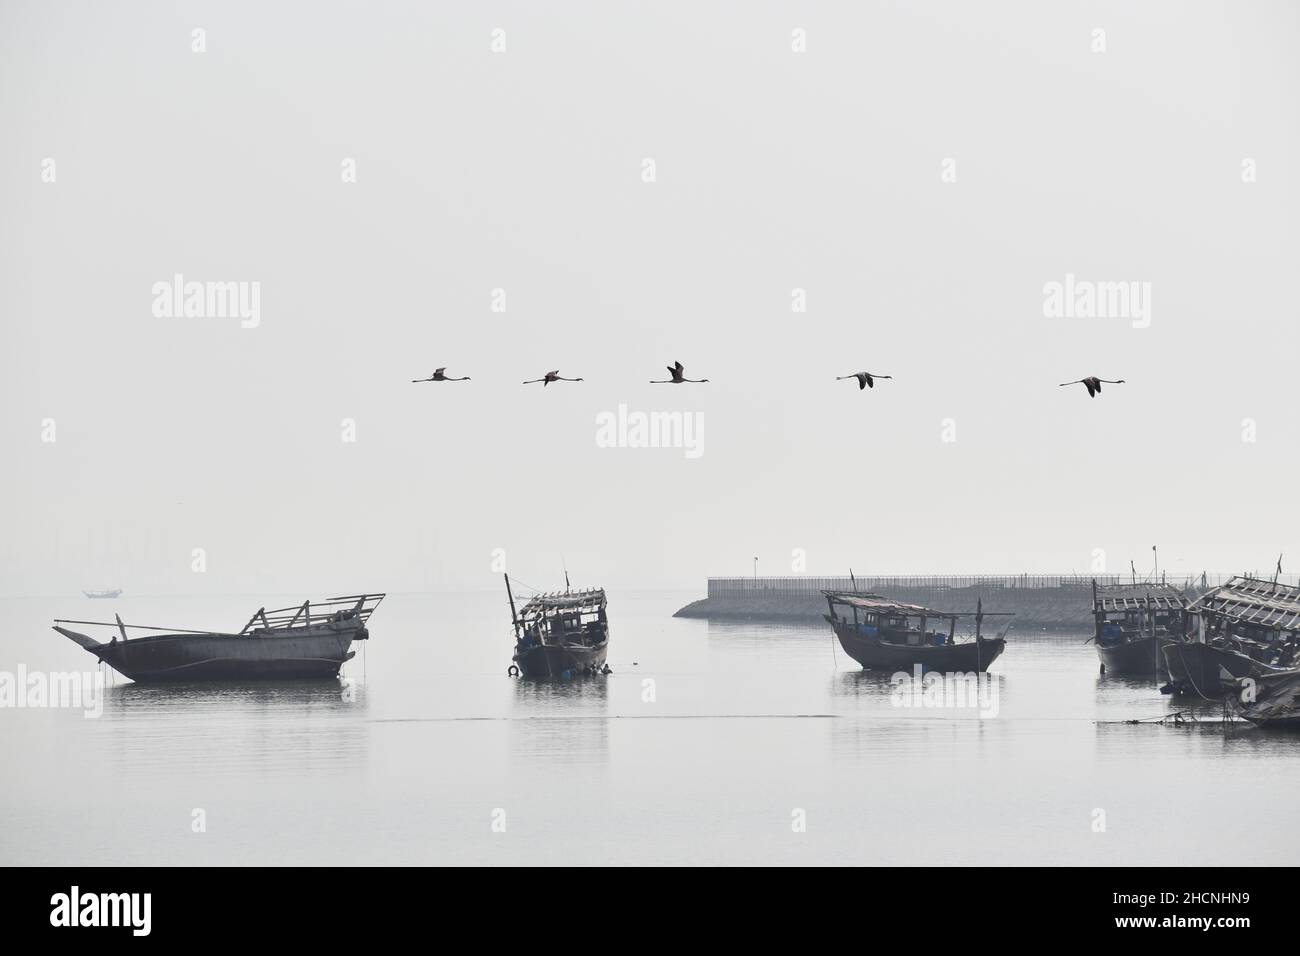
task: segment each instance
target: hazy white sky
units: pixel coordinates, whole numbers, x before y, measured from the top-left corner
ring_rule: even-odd
[[[1100,548],[1112,570],[1149,568],[1153,542],[1170,571],[1268,569],[1280,550],[1300,558],[1292,498],[1299,426],[1290,403],[1296,367],[1298,11],[1291,2],[937,3],[79,3],[5,0],[0,6],[0,304],[3,374],[0,593],[64,593],[112,583],[137,593],[494,587],[493,548],[525,582],[556,583],[562,552],[576,583],[700,587],[708,574],[785,573],[801,547],[810,573],[1089,571]],[[625,404],[633,411],[687,410],[703,416],[703,452],[598,447],[595,417]],[[187,279],[260,283],[260,320],[155,317],[154,282]],[[1150,283],[1150,319],[1044,317],[1044,284],[1078,280]],[[1091,375],[1128,380],[1096,399],[1056,383]],[[707,386],[648,385],[678,358]],[[896,376],[866,393],[834,377],[864,368]],[[471,383],[411,385],[439,365]],[[585,383],[520,386],[554,368]],[[807,312],[792,312],[792,289],[806,290]],[[506,290],[506,312],[491,311],[493,289]]]

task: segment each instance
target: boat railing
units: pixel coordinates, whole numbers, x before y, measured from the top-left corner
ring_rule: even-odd
[[[55,625],[73,624],[83,626],[105,627],[117,629],[122,640],[128,640],[127,630],[155,631],[173,634],[211,634],[215,632],[177,628],[128,624],[124,623],[119,615],[115,615],[115,622],[77,620],[69,619],[54,619]]]
[[[302,605],[274,610],[260,609],[238,634],[245,634],[267,630],[285,629],[297,626],[308,626],[314,620],[319,623],[341,613],[358,618],[364,624],[386,595],[381,593],[337,597],[315,602],[305,601]],[[116,629],[121,640],[126,641],[130,630],[163,632],[173,634],[209,635],[223,632],[130,624],[124,622],[116,613],[114,622],[61,619],[54,619],[56,625],[72,624]],[[252,627],[257,622],[260,626]]]
[[[254,631],[262,631],[312,626],[313,621],[319,623],[340,615],[347,615],[349,619],[358,618],[364,624],[387,594],[375,593],[336,597],[314,602],[308,600],[299,605],[269,610],[265,608],[258,609],[239,633],[244,634]]]

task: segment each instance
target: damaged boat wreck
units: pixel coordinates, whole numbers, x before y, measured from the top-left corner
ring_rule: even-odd
[[[1247,720],[1262,728],[1274,730],[1300,731],[1300,671],[1288,671],[1283,673],[1264,675],[1258,678],[1252,692],[1244,702],[1236,694],[1230,698],[1237,716]]]
[[[1297,666],[1300,647],[1300,588],[1240,575],[1207,592],[1188,606],[1188,640],[1162,648],[1170,680],[1166,690],[1217,700],[1237,687],[1241,679],[1289,672]]]
[[[385,596],[381,593],[338,597],[275,610],[259,609],[239,633],[210,632],[124,624],[118,615],[115,623],[65,620],[56,620],[53,628],[134,682],[234,681],[245,680],[327,678],[336,677],[342,664],[356,655],[350,648],[351,642],[369,639],[367,621]],[[109,640],[99,641],[63,625],[108,627],[116,630]],[[128,631],[162,632],[130,637]]]
[[[516,642],[510,674],[531,679],[558,677],[564,678],[610,672],[606,662],[609,634],[605,592],[600,588],[539,594],[532,597],[517,613],[507,574],[505,578]]]

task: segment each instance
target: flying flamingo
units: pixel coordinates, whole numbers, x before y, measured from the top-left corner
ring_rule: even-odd
[[[678,361],[672,366],[667,366],[669,372],[672,377],[670,380],[651,380],[650,384],[671,384],[694,383],[704,383],[710,381],[706,379],[702,380],[692,380],[684,378],[684,366]]]
[[[565,378],[559,375],[558,370],[546,372],[543,378],[523,382],[523,384],[530,384],[538,382],[542,382],[544,387],[556,381],[562,381],[579,382],[584,380],[581,377],[577,378]]]
[[[844,376],[838,376],[836,380],[842,380],[855,378],[858,380],[860,390],[870,387],[874,388],[875,379],[891,379],[892,376],[877,373],[863,372],[859,372]]]
[[[1102,380],[1095,376],[1090,376],[1082,379],[1060,384],[1059,388],[1074,384],[1083,384],[1087,389],[1090,398],[1095,398],[1102,390],[1102,384],[1122,384],[1126,380]]]
[[[445,366],[435,370],[430,378],[418,380],[412,380],[413,383],[428,382],[459,381],[466,381],[471,379],[468,377],[450,377],[445,375]]]

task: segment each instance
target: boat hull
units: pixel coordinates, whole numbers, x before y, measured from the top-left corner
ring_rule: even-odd
[[[1246,655],[1197,642],[1170,644],[1161,650],[1167,664],[1170,687],[1174,692],[1218,700],[1236,689],[1241,678],[1258,676],[1276,670]]]
[[[567,678],[593,673],[603,668],[606,662],[608,640],[593,646],[569,644],[547,645],[537,645],[524,649],[517,649],[513,659],[522,677],[530,679]]]
[[[1285,717],[1257,718],[1246,712],[1242,712],[1240,716],[1261,728],[1269,730],[1289,732],[1293,733],[1300,732],[1300,715],[1293,714]]]
[[[1110,645],[1095,644],[1097,655],[1107,674],[1128,675],[1163,676],[1168,672],[1163,648],[1181,642],[1165,635],[1149,635],[1140,638]]]
[[[342,664],[355,655],[350,650],[351,641],[367,639],[367,632],[357,621],[243,634],[168,634],[82,646],[129,679],[142,683],[165,682],[319,679],[336,677]]]
[[[918,664],[925,671],[952,673],[984,672],[1005,650],[1005,639],[999,638],[943,645],[897,644],[862,635],[851,626],[832,619],[831,623],[840,644],[847,654],[865,669],[876,671],[909,671]]]

